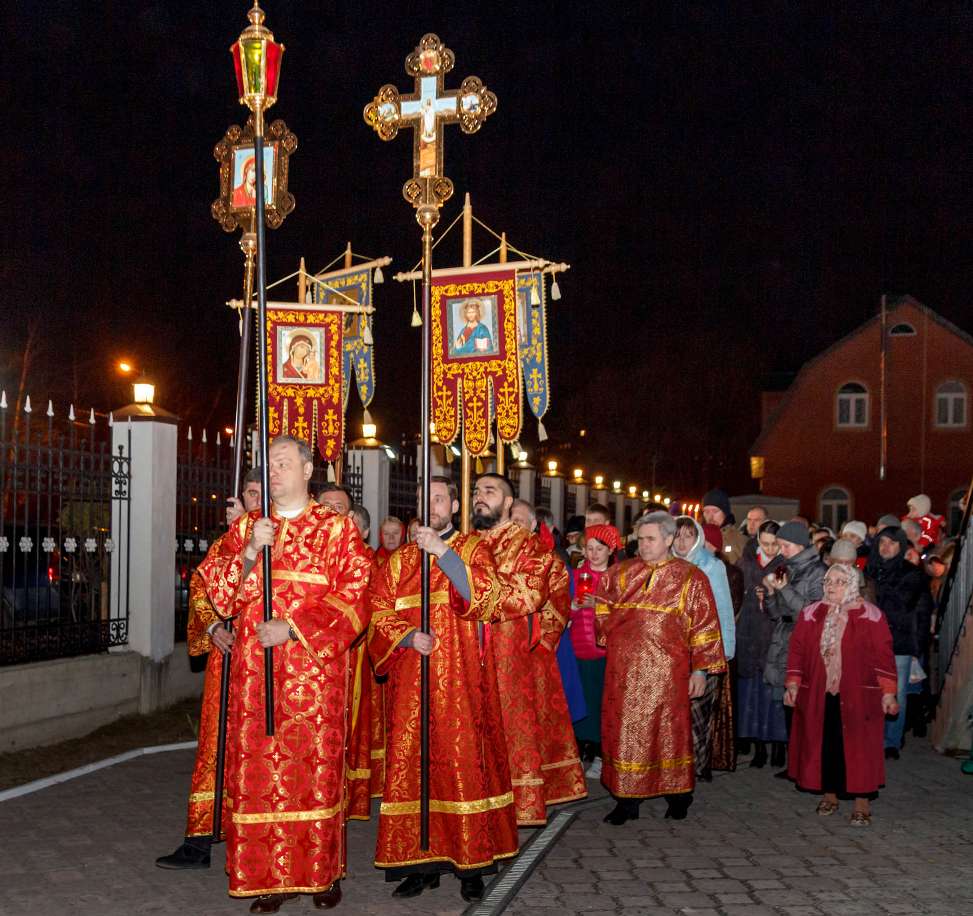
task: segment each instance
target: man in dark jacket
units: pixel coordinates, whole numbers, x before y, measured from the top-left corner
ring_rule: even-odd
[[[716,488],[706,493],[702,502],[702,512],[705,523],[715,525],[720,528],[723,539],[723,555],[728,562],[735,565],[739,562],[747,542],[747,537],[736,527],[735,518],[732,512],[729,498],[726,492]]]
[[[877,604],[884,614],[892,634],[897,673],[897,697],[900,708],[897,717],[886,721],[884,741],[886,759],[898,759],[902,742],[906,713],[906,695],[912,658],[919,654],[919,618],[927,620],[931,598],[922,570],[905,559],[909,544],[907,536],[900,526],[887,526],[878,533],[866,570],[866,577],[874,582]]]

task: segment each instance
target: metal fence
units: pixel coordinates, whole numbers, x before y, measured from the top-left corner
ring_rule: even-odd
[[[551,477],[538,477],[540,484],[538,494],[538,506],[550,510],[551,506]]]
[[[414,446],[404,447],[398,450],[396,459],[390,463],[389,482],[389,514],[398,518],[406,524],[416,516],[417,502],[418,470]],[[382,520],[373,520],[373,524],[377,524]]]
[[[110,421],[90,413],[87,422],[76,419],[73,408],[58,419],[50,402],[43,420],[34,418],[28,398],[17,416],[8,406],[4,395],[0,394],[0,666],[104,651],[127,642],[128,629],[131,433],[124,435],[116,453],[112,453]]]

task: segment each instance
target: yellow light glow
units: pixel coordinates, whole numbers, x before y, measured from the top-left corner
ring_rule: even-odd
[[[661,502],[662,500],[661,494],[656,493],[654,496],[654,501],[657,502]]]
[[[367,439],[376,438],[377,430],[377,425],[373,423],[362,423],[362,436]]]
[[[132,363],[124,360],[118,362],[117,367],[118,371],[124,374],[128,374],[134,371],[134,367]]]
[[[642,493],[642,499],[644,500],[648,500],[649,498],[649,491],[647,490],[643,490]]]
[[[638,490],[636,485],[630,485],[628,489],[629,495],[634,498],[637,494]]]
[[[669,497],[665,497],[663,501],[663,504],[667,507],[669,507],[671,503],[671,499]]]
[[[583,476],[583,469],[579,468],[575,468],[573,471],[573,475],[575,479],[581,479]]]
[[[225,435],[232,437],[234,434],[234,428],[232,427],[226,426],[228,427],[224,427],[224,431]]]
[[[596,475],[594,479],[595,485],[599,487],[603,486],[604,482],[604,475]]]
[[[614,490],[619,491],[620,491],[622,485],[620,480],[615,480],[612,485]]]
[[[521,463],[526,463],[528,459],[528,454],[526,450],[520,450],[518,457],[518,461]]]
[[[553,459],[547,462],[548,471],[552,474],[556,473],[558,468],[558,461]]]
[[[152,404],[154,399],[154,391],[155,387],[151,382],[144,381],[133,383],[134,402],[142,404]]]

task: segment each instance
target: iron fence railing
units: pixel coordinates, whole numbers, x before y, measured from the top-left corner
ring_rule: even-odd
[[[90,412],[87,421],[76,419],[73,406],[66,417],[57,418],[50,402],[43,420],[34,419],[28,398],[16,416],[0,393],[0,665],[10,665],[103,651],[128,641],[131,449],[131,431],[115,438],[121,443],[112,453],[110,422]]]
[[[414,449],[404,447],[399,449],[395,460],[391,462],[389,474],[389,514],[398,518],[406,524],[416,516],[417,504],[418,471]],[[373,526],[382,520],[373,520]]]

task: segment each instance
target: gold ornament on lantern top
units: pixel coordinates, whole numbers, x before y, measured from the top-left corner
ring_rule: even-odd
[[[401,127],[413,127],[414,175],[403,187],[403,197],[416,208],[431,207],[439,208],[453,193],[452,181],[443,175],[443,124],[459,122],[464,133],[474,134],[497,108],[497,98],[477,76],[466,77],[458,90],[444,91],[443,76],[452,70],[455,63],[455,54],[433,33],[426,34],[405,62],[406,73],[415,78],[415,93],[401,97],[395,85],[385,84],[363,111],[364,120],[385,141],[393,140]]]

